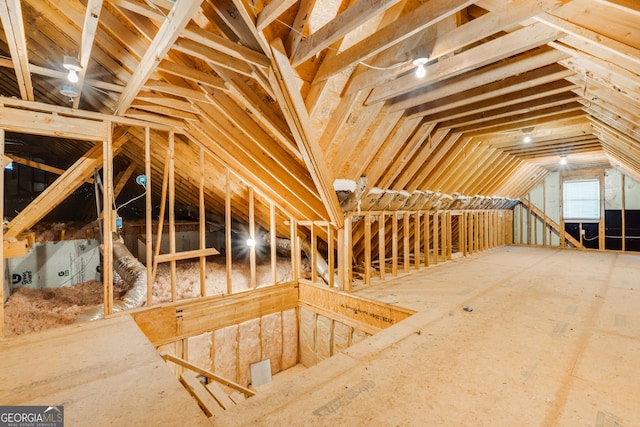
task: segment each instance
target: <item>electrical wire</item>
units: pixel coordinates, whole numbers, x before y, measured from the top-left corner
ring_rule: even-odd
[[[115,208],[116,214],[117,214],[119,209],[133,202],[134,201],[139,199],[146,195],[147,192],[145,187],[145,191],[141,194],[133,198],[121,205]],[[115,199],[114,201],[114,208],[115,206]]]

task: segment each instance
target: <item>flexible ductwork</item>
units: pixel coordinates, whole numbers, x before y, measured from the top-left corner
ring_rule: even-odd
[[[114,241],[113,246],[114,268],[117,273],[130,287],[122,298],[114,301],[113,306],[113,313],[118,312],[142,306],[146,303],[147,281],[146,267],[132,255],[125,245],[119,241]],[[88,310],[84,313],[76,318],[75,323],[91,320],[96,320],[104,317],[104,304],[101,304]]]

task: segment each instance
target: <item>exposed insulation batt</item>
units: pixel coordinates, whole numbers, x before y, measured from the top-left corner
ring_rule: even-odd
[[[238,381],[237,374],[237,357],[238,343],[237,338],[239,325],[232,325],[227,327],[214,331],[213,342],[214,351],[213,362],[213,372],[223,377],[234,381]]]
[[[281,365],[281,370],[287,369],[296,365],[298,361],[298,337],[297,314],[296,309],[290,309],[282,312],[282,340],[283,338],[282,347],[283,349]]]
[[[340,322],[334,320],[333,343],[333,350],[332,354],[336,354],[348,348],[351,332],[351,327]]]
[[[314,312],[303,307],[300,307],[300,321],[299,325],[300,331],[300,363],[307,367],[310,367],[316,364],[315,339],[315,314]]]
[[[261,334],[262,356],[262,360],[269,359],[271,366],[271,373],[274,374],[278,373],[281,369],[282,345],[282,324],[281,313],[275,313],[263,316],[261,320],[262,324]]]
[[[207,370],[211,370],[212,366],[211,353],[212,344],[211,346],[211,332],[207,332],[200,335],[188,338],[188,361],[198,366]]]
[[[239,331],[238,335],[239,341],[238,361],[239,373],[238,383],[247,387],[250,383],[250,365],[261,360],[260,319],[252,319],[252,320],[244,322],[239,325]]]
[[[332,320],[322,315],[318,315],[316,321],[316,348],[317,362],[327,359],[331,356]]]

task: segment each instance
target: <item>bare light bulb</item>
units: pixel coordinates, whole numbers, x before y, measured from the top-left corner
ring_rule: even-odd
[[[246,242],[247,246],[252,247],[254,247],[256,244],[255,240],[252,238],[248,238]]]
[[[560,160],[560,164],[562,165],[566,165],[567,163],[567,157],[565,156],[561,156]]]
[[[416,73],[416,77],[421,78],[422,78],[426,76],[426,72],[425,65],[428,61],[428,59],[426,58],[418,58],[413,61],[413,64],[417,66]]]
[[[68,76],[68,80],[73,83],[76,83],[80,80],[76,71],[72,69],[71,71],[70,69]]]
[[[524,143],[530,143],[531,141],[531,137],[530,135],[526,135],[523,140]]]

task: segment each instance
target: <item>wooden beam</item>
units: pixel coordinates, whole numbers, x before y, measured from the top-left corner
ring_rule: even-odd
[[[103,0],[88,0],[87,4],[80,45],[80,56],[79,60],[81,68],[80,72],[78,74],[78,81],[75,86],[76,86],[78,92],[78,96],[74,98],[73,108],[77,109],[79,106],[80,98],[90,59],[95,37],[96,36],[100,13],[102,9]]]
[[[152,253],[153,249],[152,224],[152,196],[151,155],[150,128],[146,126],[145,131],[144,142],[145,152],[144,156],[145,164],[146,188],[145,207],[145,236],[146,254],[145,258],[147,287],[147,297],[146,306],[149,307],[152,305],[152,289],[154,281],[153,270],[153,257]]]
[[[232,224],[231,188],[231,181],[229,168],[226,168],[225,181],[225,255],[226,253],[225,264],[227,290],[227,294],[233,294],[232,279],[232,236],[231,232]]]
[[[124,90],[120,96],[114,113],[123,117],[135,97],[158,66],[160,59],[164,57],[171,48],[194,14],[199,10],[202,0],[177,0],[143,57]]]
[[[190,362],[167,353],[162,353],[161,356],[164,360],[173,362],[191,370],[207,378],[223,384],[242,393],[247,397],[254,396],[256,392],[241,385],[220,376],[208,370],[206,370],[195,365]]]
[[[412,36],[474,3],[476,0],[431,0],[399,18],[393,23],[383,28],[372,35],[360,41],[334,57],[330,64],[323,68],[323,74],[316,76],[316,80],[325,79],[386,49]]]
[[[366,23],[368,20],[390,8],[401,0],[360,0],[300,42],[291,60],[293,67],[297,67],[307,60],[343,37],[351,31]]]
[[[534,17],[535,20],[557,29],[563,32],[579,39],[598,46],[613,54],[618,55],[640,66],[640,50],[633,47],[610,38],[604,35],[580,26],[566,20],[559,18],[548,13],[544,13]]]
[[[238,43],[235,43],[225,38],[194,25],[189,25],[183,33],[183,36],[205,46],[247,63],[262,67],[269,67],[271,64],[270,59],[262,53],[246,47]]]
[[[4,304],[5,300],[4,291],[4,280],[3,283],[0,287],[0,339],[4,339]],[[0,128],[0,166],[4,167],[5,161],[5,131]],[[3,172],[0,176],[0,195],[2,195],[3,203],[0,203],[0,218],[4,218],[4,203],[5,198],[4,173],[4,169]],[[0,228],[0,252],[0,260],[3,264],[3,271],[4,269],[4,226]]]
[[[176,253],[176,238],[175,233],[176,229],[175,222],[175,147],[175,136],[173,132],[169,132],[168,139],[169,160],[168,189],[169,243],[169,253],[174,257]],[[169,261],[170,265],[171,299],[172,301],[176,301],[177,297],[177,269],[176,260],[174,259]]]
[[[63,174],[15,217],[9,224],[5,237],[15,237],[22,232],[34,225],[54,208],[67,198],[74,191],[83,184],[88,177],[93,175],[95,169],[99,169],[102,165],[103,161],[102,155],[103,143],[97,144],[78,160]],[[125,138],[118,138],[113,144],[113,152],[117,152],[125,142]]]
[[[18,85],[20,92],[21,98],[30,101],[34,101],[34,95],[30,72],[23,15],[22,16],[21,2],[18,0],[5,0],[0,6],[0,17],[4,30],[6,38],[6,44],[8,45]]]
[[[105,121],[98,121],[79,118],[61,116],[57,114],[52,114],[30,111],[14,108],[4,107],[0,109],[0,127],[7,131],[21,133],[27,133],[62,138],[78,139],[98,142],[102,142],[106,137],[109,123]]]
[[[504,59],[545,44],[558,38],[562,33],[555,29],[550,28],[542,24],[537,23],[492,40],[453,56],[444,59],[426,67],[426,76],[418,80],[415,75],[411,73],[384,84],[378,86],[372,91],[367,103],[380,102],[431,84],[460,75],[466,72]]]
[[[258,32],[263,30],[274,21],[288,9],[295,4],[298,0],[273,0],[266,5],[258,15],[256,25]]]
[[[577,248],[583,248],[582,244],[568,233],[564,233],[564,231],[559,224],[558,224],[550,218],[546,216],[546,224],[559,234],[562,237],[567,241],[572,244]],[[544,212],[537,207],[527,199],[521,199],[522,205],[526,207],[530,213],[542,219],[545,218]],[[561,240],[560,244],[563,248],[566,243]],[[530,241],[531,237],[531,231],[530,231],[528,236]],[[529,224],[529,229],[531,229],[531,221],[530,219]]]
[[[289,62],[280,39],[278,39],[271,44],[274,61],[274,70],[277,74],[274,83],[274,89],[278,94],[279,101],[307,166],[316,186],[318,192],[324,204],[330,219],[338,228],[342,227],[344,220],[338,199],[332,185],[330,172],[326,165],[303,101],[301,94],[295,84],[296,80],[296,75]]]
[[[113,195],[114,199],[116,199],[124,187],[135,170],[137,166],[136,162],[131,162],[126,169],[122,171],[116,176],[115,181],[115,186],[113,191]]]
[[[298,281],[255,289],[230,295],[214,295],[201,298],[160,304],[151,308],[143,308],[133,311],[127,311],[117,315],[132,316],[140,328],[155,347],[161,345],[240,323],[266,315],[280,312],[298,307]]]
[[[115,231],[115,212],[111,209],[114,203],[113,190],[113,158],[114,152],[112,140],[112,130],[110,125],[108,128],[108,136],[103,143],[97,147],[102,148],[103,192],[103,211],[102,262],[101,269],[104,292],[104,317],[111,315],[113,311],[113,281],[114,275],[113,258],[113,234]],[[53,185],[52,187],[57,189],[57,186]]]
[[[14,155],[10,155],[6,154],[5,158],[17,163],[30,167],[34,168],[59,175],[62,175],[65,171],[65,170],[27,159],[22,158]],[[84,181],[91,184],[94,182],[93,178],[88,178]]]
[[[198,205],[199,203],[199,250],[206,250],[206,215],[205,196],[204,192],[205,188],[205,156],[204,149],[200,146],[199,153],[199,165],[200,173]],[[201,254],[199,261],[200,285],[200,295],[204,297],[206,294],[206,257]]]
[[[160,254],[155,257],[156,262],[159,263],[176,261],[180,260],[191,259],[209,256],[218,255],[219,251],[214,248],[204,248],[206,249],[201,249],[186,251],[164,254]]]

